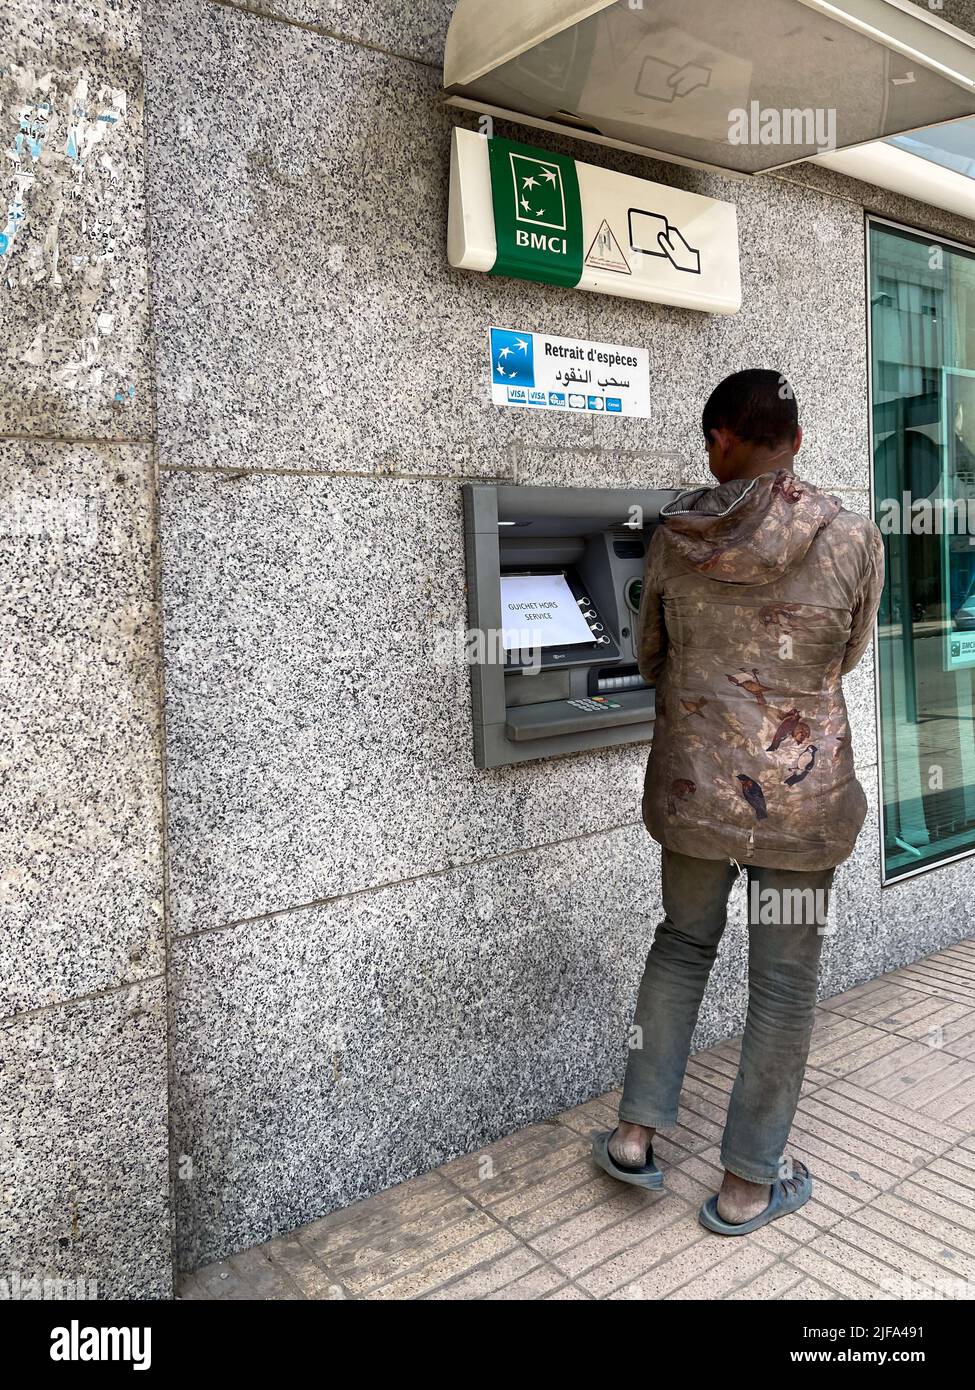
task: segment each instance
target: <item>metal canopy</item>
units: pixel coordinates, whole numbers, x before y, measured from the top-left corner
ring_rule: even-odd
[[[492,0],[458,0],[446,45],[444,81],[451,103],[661,158],[738,174],[756,174],[836,149],[845,150],[894,135],[975,115],[975,39],[905,0],[645,0],[634,6],[631,0]]]

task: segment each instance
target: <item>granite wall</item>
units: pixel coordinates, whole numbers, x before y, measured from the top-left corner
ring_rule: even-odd
[[[4,856],[3,1126],[15,1196],[0,1215],[1,1261],[12,1270],[98,1278],[102,1293],[165,1294],[170,1282],[166,1138],[166,980],[170,991],[171,1116],[179,1263],[187,1268],[305,1221],[606,1088],[620,1077],[635,987],[658,913],[658,855],[638,819],[644,748],[631,747],[480,773],[472,767],[467,671],[430,660],[431,642],[466,621],[459,484],[466,479],[672,487],[705,479],[696,421],[704,394],[721,374],[756,362],[779,366],[795,381],[807,430],[804,472],[862,511],[869,507],[863,207],[972,242],[972,225],[811,166],[759,182],[724,180],[578,144],[577,156],[737,202],[745,307],[729,320],[449,271],[444,256],[449,138],[453,115],[439,105],[439,62],[451,1],[145,0],[141,41],[137,0],[14,0],[1,21],[18,62],[4,71],[4,117],[24,176],[3,262],[6,360],[0,472],[8,496],[0,552],[12,604],[3,673],[8,852]],[[853,860],[841,870],[822,988],[829,994],[957,938],[971,893],[970,863],[881,891],[872,667],[869,658],[848,682],[860,768],[873,810]],[[642,345],[651,351],[655,414],[641,422],[518,415],[488,404],[484,340],[490,322]],[[701,1046],[740,1030],[744,1003],[744,935],[739,898],[700,1021]],[[168,944],[160,911],[161,800],[154,448],[158,454],[165,631]],[[149,285],[146,278],[141,79],[146,74]]]
[[[0,1290],[5,1298],[28,1280],[67,1280],[62,1290],[103,1297],[166,1297],[172,1287],[167,1121],[167,1030],[162,898],[162,765],[157,520],[152,434],[140,13],[138,0],[6,0],[0,22],[3,199],[0,205],[0,314],[4,351],[0,379],[0,591],[3,595],[0,724],[3,811],[0,818]]]
[[[721,374],[757,362],[780,366],[796,383],[807,429],[805,474],[869,510],[863,205],[972,241],[975,227],[814,168],[749,184],[576,145],[578,157],[736,201],[741,225],[744,310],[731,320],[450,271],[444,255],[449,134],[455,120],[438,102],[440,52],[452,5],[278,0],[245,4],[148,0],[146,49],[165,601],[175,1140],[193,1175],[177,1185],[179,1260],[188,1267],[307,1220],[598,1092],[621,1076],[625,1027],[658,909],[658,856],[638,820],[642,746],[480,773],[472,766],[467,673],[429,661],[429,639],[466,619],[459,486],[464,479],[671,487],[704,479],[697,420],[703,396]],[[872,661],[849,680],[860,768],[873,810],[855,857],[842,871],[823,984],[829,994],[956,938],[963,924],[943,905],[970,890],[970,866],[881,892]],[[647,346],[651,355],[655,414],[645,422],[533,417],[489,406],[483,335],[491,322]],[[739,900],[701,1019],[701,1046],[740,1030],[744,1002],[744,938]]]

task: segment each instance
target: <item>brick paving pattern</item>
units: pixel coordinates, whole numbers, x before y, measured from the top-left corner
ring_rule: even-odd
[[[966,941],[824,1002],[820,1008],[789,1152],[807,1162],[816,1180],[813,1198],[802,1209],[747,1237],[721,1238],[699,1227],[696,1210],[721,1181],[717,1147],[738,1058],[738,1039],[693,1056],[683,1090],[680,1127],[656,1138],[654,1148],[665,1174],[665,1190],[654,1194],[618,1184],[591,1165],[591,1134],[614,1126],[617,1091],[499,1140],[482,1150],[184,1278],[179,1295],[185,1299],[787,1299],[859,1299],[971,1297],[975,1294],[975,941]]]

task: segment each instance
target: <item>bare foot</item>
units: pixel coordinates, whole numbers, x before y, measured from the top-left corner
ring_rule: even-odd
[[[631,1123],[620,1121],[617,1130],[609,1141],[608,1148],[610,1155],[616,1163],[623,1167],[640,1168],[646,1164],[648,1150],[654,1134],[654,1129]]]
[[[761,1214],[768,1207],[771,1197],[771,1185],[749,1182],[726,1170],[717,1201],[717,1212],[721,1219],[731,1224],[742,1224]]]

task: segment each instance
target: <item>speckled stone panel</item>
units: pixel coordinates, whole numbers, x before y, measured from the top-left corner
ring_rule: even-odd
[[[2,1155],[3,1199],[0,1203],[0,1269],[4,1280],[72,1280],[74,1296],[103,1299],[171,1297],[172,1273],[166,1109],[166,995],[161,981],[152,982],[3,1023],[0,1029],[0,1151]]]
[[[619,1083],[626,1063],[625,1040],[647,951],[661,916],[658,848],[641,827],[631,827],[340,899],[328,905],[178,940],[174,950],[175,1143],[192,1162],[192,1179],[178,1184],[179,1265],[189,1269],[346,1205]],[[887,968],[887,929],[881,916],[875,790],[868,770],[864,778],[872,806],[854,857],[839,870],[823,957],[821,996],[832,995]],[[732,894],[728,920],[692,1044],[700,1049],[741,1032],[748,998],[744,875]],[[919,933],[913,955],[946,940],[943,928]]]
[[[173,474],[163,479],[171,907],[176,932],[250,916],[638,819],[646,745],[546,760],[487,773],[473,768],[468,670],[443,645],[467,625],[459,487],[449,482]],[[845,682],[859,763],[867,767],[877,759],[871,655]]]
[[[975,33],[975,0],[912,0],[917,6],[934,17],[941,19],[969,33]]]
[[[319,27],[348,40],[368,43],[442,67],[444,45],[448,26],[455,7],[454,0],[375,0],[367,5],[352,0],[240,0],[239,7]],[[224,0],[228,4],[237,5],[237,0]]]
[[[605,1090],[621,1073],[638,980],[659,910],[658,855],[641,826],[343,899],[325,907],[185,939],[174,946],[175,1145],[193,1161],[194,1177],[177,1185],[180,1264],[188,1268],[323,1214]]]
[[[829,928],[824,944],[820,978],[820,997],[829,997],[889,969],[888,935],[881,884],[878,776],[876,766],[857,765],[857,775],[867,797],[868,812],[853,854],[837,869],[832,892]],[[933,944],[925,933],[919,931],[915,957],[931,949]]]
[[[176,1144],[193,1166],[179,1188],[181,1261],[186,1267],[219,1256],[422,1171],[620,1079],[625,1031],[659,905],[659,852],[637,821],[645,746],[477,773],[472,764],[467,670],[430,656],[439,636],[466,623],[458,477],[504,477],[527,483],[684,486],[707,481],[699,412],[712,385],[738,366],[777,365],[795,382],[807,435],[799,470],[858,510],[868,510],[869,465],[862,203],[970,240],[971,225],[814,167],[753,181],[725,179],[498,124],[498,133],[737,203],[742,233],[743,312],[727,319],[449,271],[443,251],[450,122],[439,105],[440,7],[352,6],[320,0],[257,0],[246,6],[148,0],[149,104],[161,457],[167,469],[302,470],[304,477],[169,473],[163,481],[169,790],[175,1001]],[[829,995],[953,939],[963,930],[969,864],[881,891],[872,655],[846,681],[858,766],[871,808],[854,856],[838,870],[821,987]],[[491,322],[649,347],[654,411],[649,421],[553,421],[487,405],[485,331]],[[740,886],[698,1025],[698,1047],[737,1033],[744,1022],[747,937]],[[425,60],[419,64],[275,21],[268,12]]]
[[[925,873],[890,884],[883,889],[885,940],[882,970],[888,970],[917,959],[920,955],[973,936],[973,884],[975,880],[975,860],[967,857]]]
[[[237,919],[638,820],[647,747],[638,745],[482,772],[473,765],[469,672],[449,639],[467,628],[460,489],[451,481],[169,474],[162,479],[162,506],[170,836],[170,908],[175,932]]]
[[[689,460],[685,451],[641,445],[641,429],[627,431],[618,441],[610,432],[602,435],[599,441],[577,446],[547,445],[543,443],[520,445],[510,451],[511,481],[523,484],[539,484],[547,486],[624,487],[679,489],[696,486],[714,485],[714,479],[708,474],[703,450],[696,467]],[[641,338],[635,345],[644,345]]]
[[[835,884],[835,909],[824,955],[821,991],[823,997],[834,995],[863,980],[873,978],[972,935],[971,899],[974,868],[971,858],[944,865],[919,876],[881,887],[881,838],[879,770],[875,767],[858,766],[858,776],[868,797],[868,815],[853,855],[838,869]]]
[[[490,324],[587,337],[589,297],[571,291],[449,270],[445,258],[451,120],[441,105],[438,74],[427,67],[202,0],[146,5],[155,336],[157,344],[160,458],[164,465],[498,476],[510,474],[509,449],[518,443],[589,444],[592,423],[571,415],[500,409],[490,404],[487,333]]]
[[[975,243],[975,225],[970,219],[927,203],[918,201],[814,163],[801,163],[773,177],[778,181],[806,189],[816,189],[833,200],[843,199],[861,207],[864,212],[892,220],[921,231],[971,244]]]
[[[137,0],[65,0],[57,5],[6,0],[0,20],[0,101],[3,159],[0,207],[0,318],[4,347],[0,378],[0,432],[63,437],[147,438],[150,418],[147,276],[143,162],[143,104],[140,34],[141,7]]]
[[[4,813],[0,820],[0,1017],[158,974],[162,970],[161,757],[157,600],[153,591],[154,484],[148,451],[135,446],[92,446],[0,441],[0,590],[4,594],[0,670],[0,763],[4,776]]]

